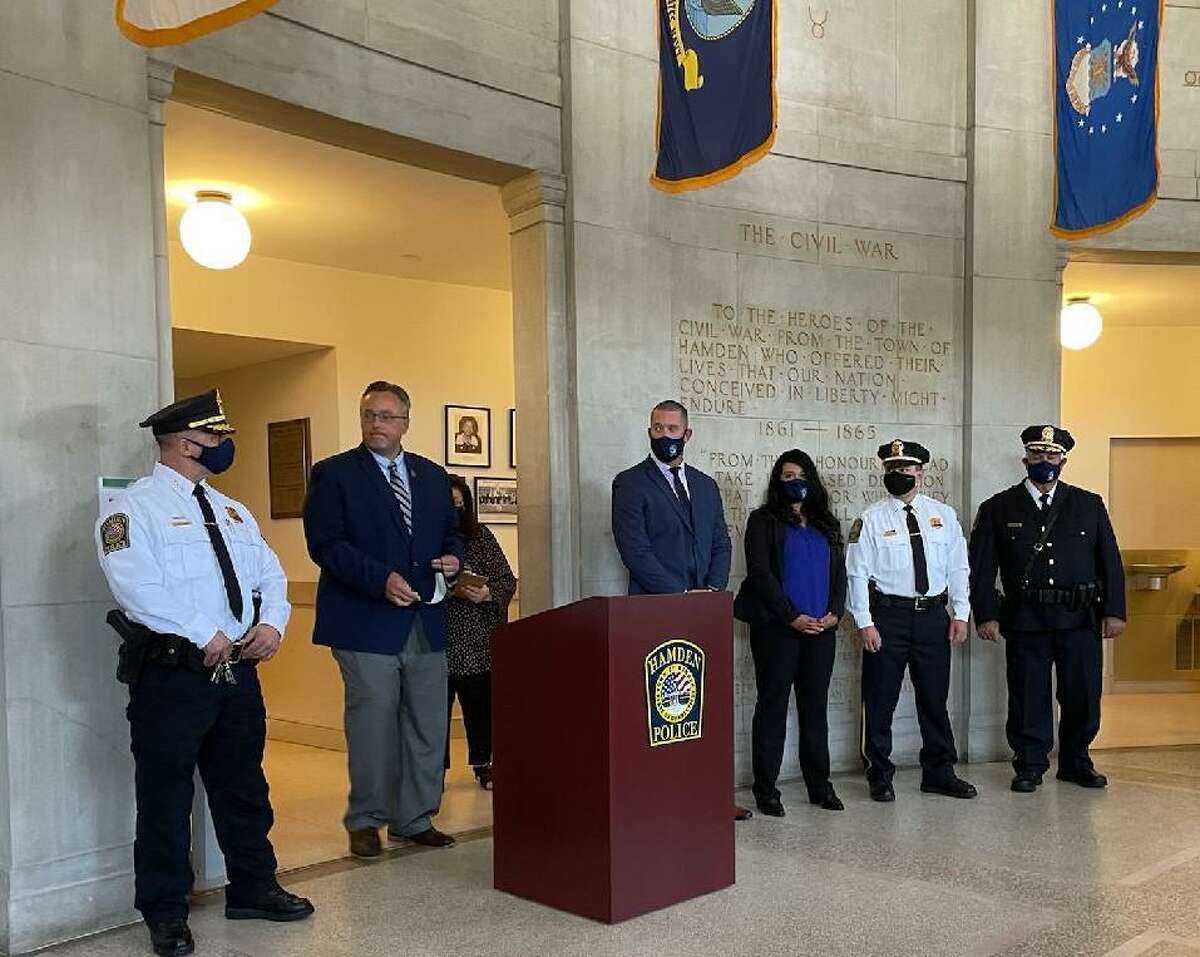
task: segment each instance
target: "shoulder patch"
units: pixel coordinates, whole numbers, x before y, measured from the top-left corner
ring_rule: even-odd
[[[863,522],[862,518],[858,518],[853,523],[849,532],[848,539],[849,544],[859,543],[863,526]]]
[[[237,509],[232,506],[226,506],[225,510],[230,519],[235,522],[241,525],[244,521]]]
[[[127,514],[121,513],[114,513],[104,520],[101,526],[100,533],[102,548],[104,555],[130,547],[129,524],[129,518]]]

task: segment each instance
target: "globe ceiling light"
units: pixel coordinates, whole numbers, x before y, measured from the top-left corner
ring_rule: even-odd
[[[196,191],[196,203],[185,211],[180,222],[180,239],[184,248],[194,261],[207,268],[221,270],[234,268],[244,261],[251,247],[251,231],[246,219],[233,204],[230,193],[214,190]]]
[[[1103,320],[1100,313],[1087,297],[1069,299],[1061,311],[1060,330],[1061,343],[1064,348],[1077,351],[1085,349],[1093,345],[1101,335],[1103,327]]]

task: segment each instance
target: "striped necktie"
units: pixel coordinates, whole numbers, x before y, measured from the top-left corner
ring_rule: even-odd
[[[406,483],[402,479],[396,463],[391,462],[388,472],[389,482],[400,507],[406,529],[411,535],[412,529],[412,506],[410,493]]]

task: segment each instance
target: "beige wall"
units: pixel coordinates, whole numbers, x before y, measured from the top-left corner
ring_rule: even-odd
[[[172,319],[176,328],[331,345],[333,371],[318,372],[328,360],[312,360],[307,356],[265,364],[274,367],[290,362],[318,377],[313,388],[324,388],[332,375],[336,380],[336,412],[319,443],[314,418],[314,456],[318,458],[360,442],[357,402],[364,384],[383,377],[403,384],[413,399],[412,425],[405,446],[440,463],[444,460],[443,405],[456,403],[492,409],[492,469],[455,469],[472,481],[475,475],[512,476],[516,472],[508,467],[508,409],[514,406],[511,294],[498,290],[408,280],[252,256],[238,269],[219,273],[196,266],[175,243],[171,248]],[[271,409],[270,419],[300,417],[307,388],[304,378],[276,392],[275,377],[262,378],[260,366],[216,376],[216,383],[229,378],[234,391],[225,396],[228,413],[240,425],[245,419],[236,397],[244,397],[257,416],[259,435],[251,441],[263,447],[255,460],[262,465],[258,489],[247,501],[259,516],[266,515],[265,420],[256,410]],[[312,580],[316,574],[304,557],[299,520],[279,523],[279,548],[289,574]],[[512,566],[517,569],[517,526],[492,526]],[[193,381],[199,390],[206,382]]]
[[[1200,378],[1195,361],[1200,352],[1200,326],[1107,328],[1094,347],[1077,352],[1063,351],[1062,368],[1062,420],[1078,441],[1064,479],[1109,496],[1109,441],[1112,436],[1179,436],[1200,435]]]

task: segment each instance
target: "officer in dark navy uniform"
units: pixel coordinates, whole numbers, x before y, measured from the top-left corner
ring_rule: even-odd
[[[1009,703],[1006,735],[1014,753],[1012,790],[1031,794],[1041,783],[1054,742],[1051,668],[1056,669],[1060,709],[1058,779],[1091,788],[1105,788],[1108,779],[1095,771],[1087,749],[1099,731],[1102,682],[1102,638],[1116,638],[1125,629],[1126,605],[1123,566],[1110,520],[1101,496],[1059,481],[1067,455],[1076,444],[1067,430],[1041,424],[1022,431],[1027,479],[982,503],[970,538],[971,602],[979,635],[990,642],[1005,638]],[[1004,593],[996,590],[997,573]]]

